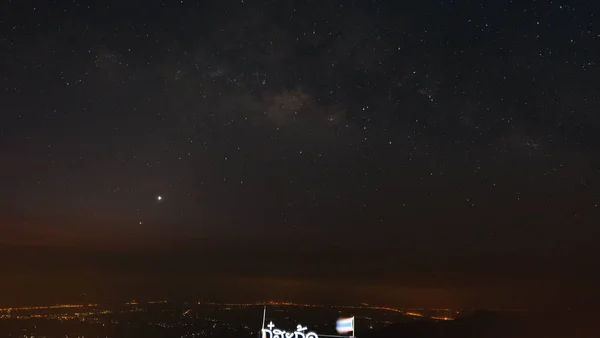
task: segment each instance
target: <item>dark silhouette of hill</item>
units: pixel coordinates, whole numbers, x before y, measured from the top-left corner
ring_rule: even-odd
[[[394,324],[385,328],[364,333],[360,335],[360,338],[399,338],[403,337],[418,338],[435,338],[439,337],[452,338],[468,338],[491,337],[490,332],[494,329],[497,315],[492,313],[474,313],[473,315],[452,321],[437,321],[420,318],[416,318],[403,323]]]
[[[600,328],[595,322],[596,315],[589,313],[525,312],[501,313],[486,311],[476,311],[452,321],[435,321],[421,318],[401,323],[395,324],[385,328],[364,333],[359,335],[360,338],[482,338],[529,338],[533,337],[556,338],[583,338],[600,337]]]

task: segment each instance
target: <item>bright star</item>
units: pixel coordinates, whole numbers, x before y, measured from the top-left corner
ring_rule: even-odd
[[[162,196],[158,196],[157,199],[159,201],[163,200],[162,199]]]

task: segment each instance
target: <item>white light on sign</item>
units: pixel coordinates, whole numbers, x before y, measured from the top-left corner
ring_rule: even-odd
[[[268,326],[267,324],[268,329],[262,329],[262,338],[319,338],[315,332],[305,332],[307,329],[307,327],[302,327],[302,325],[297,325],[296,332],[288,332],[275,328],[274,322],[270,322]]]

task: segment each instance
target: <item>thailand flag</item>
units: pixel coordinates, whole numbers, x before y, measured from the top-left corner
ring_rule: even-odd
[[[353,331],[354,331],[354,317],[350,317],[352,318],[342,318],[337,320],[336,325],[336,329],[338,333],[347,333]]]

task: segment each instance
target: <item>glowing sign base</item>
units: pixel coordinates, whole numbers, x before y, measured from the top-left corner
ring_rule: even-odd
[[[297,325],[296,332],[287,332],[276,328],[272,321],[267,325],[268,329],[261,329],[262,338],[319,338],[317,334],[311,331],[305,333],[308,327],[302,327],[302,325]]]

